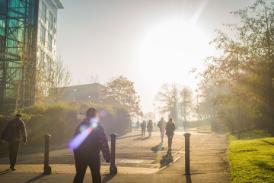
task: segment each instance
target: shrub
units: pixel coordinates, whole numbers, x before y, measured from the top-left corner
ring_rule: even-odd
[[[22,115],[22,118],[25,122],[27,128],[28,134],[28,146],[35,147],[43,145],[44,139],[44,135],[48,133],[51,134],[51,144],[57,146],[63,145],[67,143],[72,136],[76,127],[84,117],[86,110],[91,106],[87,104],[69,103],[59,103],[52,105],[36,105],[25,108],[20,109],[13,113],[6,114],[4,115],[0,115],[0,131],[2,131],[6,125],[8,120],[12,119],[15,113],[19,111]],[[119,133],[117,134],[122,135],[130,130],[130,118],[126,110],[121,107],[114,106],[109,104],[93,104],[92,107],[94,107],[99,111],[101,118],[101,122],[105,129],[107,135],[114,133]]]

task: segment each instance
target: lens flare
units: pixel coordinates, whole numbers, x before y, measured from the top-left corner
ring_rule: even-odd
[[[83,142],[88,136],[92,131],[92,129],[90,128],[89,128],[85,129],[85,130],[81,132],[70,141],[69,146],[70,149],[73,150],[77,149]]]
[[[98,127],[98,118],[91,118],[89,122],[90,122],[90,125],[88,126],[84,125],[80,126],[79,131],[81,132],[75,136],[75,137],[70,140],[69,145],[69,149],[74,150],[78,148],[84,141],[93,130]]]
[[[100,117],[106,117],[107,116],[107,112],[105,110],[101,110],[103,111],[100,111],[99,115],[100,113]]]

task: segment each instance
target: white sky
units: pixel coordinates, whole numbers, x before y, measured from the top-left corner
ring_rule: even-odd
[[[82,84],[91,82],[91,77],[98,76],[99,82],[104,83],[114,77],[119,75],[123,75],[135,82],[135,86],[138,93],[141,97],[141,104],[144,112],[154,111],[153,103],[158,90],[165,83],[176,83],[180,85],[187,85],[195,88],[197,81],[194,74],[189,73],[194,68],[203,69],[203,58],[214,53],[214,49],[209,46],[208,42],[214,38],[216,28],[222,28],[222,23],[234,23],[238,20],[228,12],[244,7],[255,0],[76,0],[63,0],[64,10],[59,10],[58,25],[58,36],[57,41],[58,51],[71,71],[73,80],[72,84]]]

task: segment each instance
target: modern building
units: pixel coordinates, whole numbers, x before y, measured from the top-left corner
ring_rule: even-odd
[[[13,109],[17,107],[28,106],[34,104],[36,99],[37,79],[40,74],[44,74],[44,72],[39,72],[38,68],[44,67],[50,72],[52,63],[56,61],[56,38],[57,10],[64,8],[59,0],[0,0],[0,110]]]
[[[89,103],[96,102],[100,102],[104,101],[105,97],[104,95],[104,91],[106,87],[98,83],[91,83],[93,84],[78,85],[65,87],[55,88],[50,89],[49,95],[55,102],[57,101],[66,102]]]

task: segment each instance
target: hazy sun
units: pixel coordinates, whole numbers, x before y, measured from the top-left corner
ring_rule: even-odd
[[[203,59],[210,53],[207,36],[194,24],[186,21],[173,20],[169,20],[153,26],[146,31],[141,42],[138,55],[137,65],[140,74],[144,81],[152,84],[168,82],[177,82],[182,84],[193,85],[194,80],[193,76],[190,76],[190,71],[194,68],[200,68],[203,64]]]

